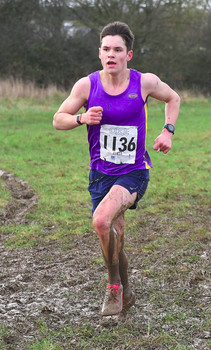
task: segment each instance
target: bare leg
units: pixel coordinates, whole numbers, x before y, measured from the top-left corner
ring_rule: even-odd
[[[126,291],[129,286],[128,279],[128,261],[127,256],[124,250],[125,249],[122,249],[119,254],[119,270],[121,281],[123,286],[123,290]]]
[[[122,302],[123,290],[121,280],[122,278],[124,284],[128,285],[127,270],[127,260],[126,256],[122,250],[124,239],[124,211],[134,203],[137,194],[130,194],[128,190],[118,185],[112,186],[112,188],[96,209],[93,216],[93,222],[94,228],[99,237],[103,254],[108,270],[108,279],[109,283],[102,309],[102,315],[105,316],[116,314],[122,310],[123,303]],[[121,268],[120,265],[120,259],[121,261]]]
[[[116,219],[115,224],[116,231],[118,232],[120,238],[119,251],[119,272],[121,280],[122,286],[123,284],[123,290],[128,284],[128,272],[127,274],[128,266],[128,262],[127,257],[124,250],[124,213],[123,213]]]
[[[121,232],[120,236],[121,238],[119,246],[119,272],[123,289],[124,296],[130,296],[131,292],[131,289],[129,285],[128,276],[128,261],[127,256],[124,249],[124,213],[120,215],[115,222],[115,227],[117,231],[117,232]]]
[[[121,280],[119,272],[119,258],[118,254],[119,250],[119,238],[116,229],[112,226],[110,230],[109,241],[109,247],[108,258],[105,257],[103,249],[102,247],[102,250],[104,258],[108,271],[108,281],[111,285],[115,284],[119,284]]]
[[[112,188],[105,198],[104,198],[95,211],[93,217],[93,223],[95,230],[99,237],[103,254],[106,264],[108,268],[109,282],[113,284],[116,283],[120,283],[119,258],[119,254],[122,249],[124,241],[124,211],[133,204],[136,198],[136,193],[131,195],[129,191],[121,186],[116,185],[112,187]],[[123,264],[127,263],[125,254],[121,252],[120,257]],[[121,272],[122,274],[122,268],[120,268]]]

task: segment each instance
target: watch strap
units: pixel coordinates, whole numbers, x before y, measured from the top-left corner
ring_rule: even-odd
[[[81,123],[80,117],[81,119],[81,114],[76,116],[76,121],[79,125],[83,125],[83,123]]]

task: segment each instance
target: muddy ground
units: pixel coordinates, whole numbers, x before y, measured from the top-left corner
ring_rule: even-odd
[[[126,338],[128,343],[128,347],[121,345],[117,335],[111,344],[103,345],[93,339],[93,333],[88,332],[87,348],[83,345],[81,339],[84,333],[85,326],[95,330],[95,337],[99,337],[105,328],[116,327],[118,333],[122,324],[115,321],[102,324],[100,314],[100,310],[106,283],[106,270],[102,263],[97,262],[101,256],[99,244],[96,236],[90,233],[79,236],[71,237],[71,241],[66,249],[58,242],[47,241],[44,246],[37,246],[25,249],[9,250],[5,248],[4,241],[8,236],[0,235],[0,349],[21,350],[29,349],[31,344],[37,339],[49,336],[53,331],[57,332],[54,342],[64,350],[75,349],[186,349],[209,350],[210,331],[206,324],[210,305],[209,260],[210,248],[208,242],[200,242],[200,248],[192,248],[181,257],[175,252],[162,249],[153,254],[140,251],[140,242],[144,243],[161,229],[161,222],[155,217],[147,221],[143,235],[138,242],[136,237],[126,237],[126,246],[128,251],[130,266],[130,280],[136,295],[136,307],[132,308],[122,327],[127,330]],[[0,224],[4,225],[24,223],[28,223],[25,216],[28,211],[33,209],[37,202],[37,198],[28,185],[11,174],[1,171],[0,175],[11,192],[12,199],[0,214]],[[168,343],[172,343],[172,347],[165,345],[165,341],[159,341],[160,334],[168,334]],[[191,265],[187,262],[189,255],[198,257]],[[142,346],[137,342],[140,338],[146,339]],[[63,332],[67,328],[73,328],[73,333]],[[169,269],[169,273],[162,276],[162,272]],[[146,261],[150,261],[150,266],[146,266]],[[208,215],[202,219],[210,220]],[[197,218],[188,218],[192,221]]]

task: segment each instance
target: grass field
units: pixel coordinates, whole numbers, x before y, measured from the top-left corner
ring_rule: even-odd
[[[171,151],[166,155],[158,154],[152,150],[153,141],[161,131],[164,120],[164,104],[149,101],[148,135],[148,149],[153,163],[148,190],[141,202],[137,211],[129,211],[126,216],[126,234],[128,238],[125,249],[141,259],[141,264],[137,267],[134,259],[133,283],[139,283],[135,277],[136,272],[143,283],[144,280],[149,289],[144,298],[145,311],[153,315],[144,321],[137,320],[132,323],[117,326],[112,329],[101,329],[88,321],[69,325],[51,328],[46,320],[39,321],[36,330],[30,339],[23,344],[4,319],[0,327],[0,349],[59,349],[173,349],[177,350],[194,349],[208,349],[210,345],[210,326],[208,289],[210,226],[210,191],[211,187],[210,172],[211,149],[210,140],[210,120],[211,100],[203,97],[189,98],[183,100]],[[18,250],[23,254],[38,248],[56,244],[65,252],[71,250],[73,242],[85,234],[89,237],[94,236],[91,220],[91,205],[88,190],[89,157],[86,130],[85,126],[69,131],[57,131],[53,129],[52,118],[63,97],[58,95],[51,99],[13,99],[5,98],[0,101],[0,169],[12,173],[27,182],[38,198],[38,203],[35,209],[27,214],[28,223],[2,225],[0,229],[4,250],[16,255]],[[0,212],[11,200],[11,194],[6,188],[4,182],[0,177]],[[92,275],[92,269],[99,269],[103,264],[99,250],[89,267],[89,274]],[[143,333],[138,329],[138,323],[142,323]],[[104,281],[99,274],[101,290]],[[12,337],[14,346],[7,340]],[[151,306],[155,311],[149,311]],[[134,311],[133,317],[137,316]]]

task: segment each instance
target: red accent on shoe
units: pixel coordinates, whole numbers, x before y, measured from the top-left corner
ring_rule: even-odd
[[[114,289],[118,292],[119,292],[120,286],[121,285],[117,284],[112,285],[108,284],[107,287],[110,289]]]

